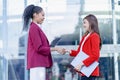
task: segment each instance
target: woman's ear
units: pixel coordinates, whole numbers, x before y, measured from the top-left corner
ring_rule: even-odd
[[[37,15],[37,13],[35,13],[34,12],[33,17],[36,17]]]

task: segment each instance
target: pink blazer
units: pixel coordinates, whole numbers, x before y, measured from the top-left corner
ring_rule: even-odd
[[[36,67],[51,67],[53,63],[52,60],[50,49],[49,43],[47,38],[43,31],[42,31],[38,25],[33,22],[31,22],[28,36],[28,40],[27,53],[27,69],[33,68]]]

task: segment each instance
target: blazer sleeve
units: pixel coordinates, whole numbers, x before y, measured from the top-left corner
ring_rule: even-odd
[[[80,45],[77,50],[71,50],[70,56],[76,57],[75,56],[79,53],[80,49]]]
[[[71,50],[70,56],[73,56],[74,57],[79,53],[82,41],[83,41],[84,37],[82,37],[82,40],[80,42],[77,50]]]
[[[49,55],[50,53],[50,47],[49,46],[47,47],[48,46],[43,46],[41,38],[39,31],[40,30],[35,27],[30,29],[30,34],[33,46],[38,53],[45,55]]]
[[[99,57],[99,53],[100,49],[99,47],[100,39],[98,35],[93,35],[91,38],[91,42],[90,40],[91,44],[90,42],[91,48],[91,55],[90,53],[89,58],[85,59],[83,62],[85,66],[89,66],[91,64],[95,61],[98,61]]]

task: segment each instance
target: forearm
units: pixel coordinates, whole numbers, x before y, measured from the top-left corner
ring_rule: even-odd
[[[45,55],[49,55],[51,51],[50,52],[50,47],[40,47],[38,50],[38,52]]]
[[[50,51],[57,51],[57,48],[56,47],[52,47],[51,46]]]
[[[65,54],[65,49],[63,48],[55,47],[51,47],[50,50],[52,51],[56,51],[61,54]]]
[[[69,53],[69,55],[75,57],[78,53],[78,51],[74,50],[70,50]]]

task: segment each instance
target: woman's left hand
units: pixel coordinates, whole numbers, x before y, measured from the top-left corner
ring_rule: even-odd
[[[81,63],[79,64],[75,67],[75,69],[77,72],[81,72],[80,71],[83,66],[83,63]]]

